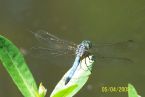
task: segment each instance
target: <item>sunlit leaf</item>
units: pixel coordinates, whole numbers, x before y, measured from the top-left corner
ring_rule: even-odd
[[[139,96],[136,90],[133,85],[129,84],[128,85],[128,97],[142,97],[140,96]]]
[[[89,76],[91,73],[92,67],[94,63],[93,56],[91,55],[83,59],[77,68],[77,69],[74,74],[73,76],[67,84],[65,84],[66,79],[68,75],[69,73],[70,75],[71,67],[68,71],[62,78],[58,83],[55,88],[51,94],[51,96],[49,97],[55,97],[53,96],[59,93],[59,94],[63,94],[66,96],[57,96],[60,97],[71,97],[75,95],[84,85],[87,81],[89,77]],[[71,89],[69,87],[77,85],[77,87],[76,87],[69,91],[69,90],[66,89]]]
[[[24,97],[38,97],[34,94],[36,94],[37,91],[38,93],[36,83],[27,65],[24,60],[23,56],[15,45],[7,39],[2,36],[0,36],[0,60],[7,71],[16,85],[17,85],[18,89],[20,90]]]
[[[70,93],[74,91],[74,89],[78,88],[77,87],[76,83],[75,85],[73,85],[61,90],[61,91],[58,92],[54,95],[51,97],[68,97],[69,94],[70,96]]]

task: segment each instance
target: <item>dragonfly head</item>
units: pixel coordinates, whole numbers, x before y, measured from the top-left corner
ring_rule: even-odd
[[[87,40],[83,40],[85,41],[82,41],[81,45],[82,43],[85,47],[85,48],[89,50],[91,47],[92,49],[92,45],[91,41]]]
[[[82,56],[86,56],[90,53],[89,50],[91,49],[92,45],[90,41],[86,40],[82,41],[77,47],[76,51],[76,55],[82,57]]]

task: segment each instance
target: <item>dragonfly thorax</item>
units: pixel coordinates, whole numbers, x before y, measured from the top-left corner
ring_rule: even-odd
[[[86,40],[82,41],[77,47],[76,51],[76,55],[82,57],[85,53],[86,52],[92,47],[92,45],[90,41]]]
[[[84,40],[84,42],[83,40],[81,44],[85,46],[85,49],[90,50],[88,49],[92,48],[92,44],[91,41],[87,40]]]

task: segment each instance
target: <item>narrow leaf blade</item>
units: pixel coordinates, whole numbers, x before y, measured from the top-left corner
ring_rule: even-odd
[[[24,60],[23,56],[15,45],[7,39],[2,36],[0,36],[0,59],[3,64],[3,65],[11,77],[14,82],[17,86],[23,95],[25,97],[36,97],[35,94],[37,90],[36,82],[35,81],[27,65]]]

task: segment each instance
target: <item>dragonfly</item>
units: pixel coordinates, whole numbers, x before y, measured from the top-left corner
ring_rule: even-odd
[[[47,56],[51,54],[51,55],[58,56],[62,56],[66,55],[67,56],[71,55],[75,56],[76,54],[76,49],[78,49],[78,44],[73,42],[62,39],[44,30],[40,30],[36,32],[33,32],[31,31],[34,36],[37,40],[38,41],[38,45],[31,48],[30,53],[33,53],[34,57],[38,55],[38,57],[43,56]],[[127,58],[115,56],[118,52],[124,53],[127,47],[127,50],[133,47],[134,41],[132,40],[126,40],[128,41],[124,41],[112,43],[92,43],[90,40],[89,44],[91,49],[87,49],[90,50],[88,51],[94,54],[97,59],[116,59],[121,60],[132,61]],[[43,57],[43,59],[47,58],[48,57]]]
[[[85,41],[81,41],[83,42],[78,45],[77,46],[76,53],[76,57],[71,69],[70,73],[69,73],[67,78],[66,79],[65,84],[67,84],[70,80],[74,74],[79,64],[80,64],[81,58],[86,57],[86,54],[88,57],[89,53],[90,52],[88,52],[90,48],[91,50],[91,42],[87,40],[83,40]]]
[[[75,50],[75,56],[76,54],[75,60],[72,66],[71,70],[68,75],[68,77],[66,77],[65,85],[70,81],[76,70],[81,61],[82,58],[83,60],[83,58],[88,56],[89,54],[89,50],[90,50],[92,46],[91,41],[87,40],[82,41],[79,45],[78,44],[76,48],[72,46],[72,47],[69,46],[69,44],[66,49],[69,50]],[[53,41],[54,41],[61,44],[65,44],[66,45],[65,41],[66,42],[66,41],[60,39],[55,36],[54,36],[51,34],[47,32],[42,31],[44,32],[39,33],[41,32],[37,33],[34,33],[34,34],[37,38],[45,40],[46,39],[51,40],[48,42]],[[46,38],[46,35],[51,37],[47,38],[49,37]],[[44,34],[45,36],[45,37],[41,35]],[[73,45],[75,45],[74,42]],[[67,43],[68,45],[68,41]]]
[[[51,54],[59,56],[60,55],[75,55],[75,60],[72,66],[72,69],[70,73],[69,73],[67,78],[66,79],[65,84],[67,84],[70,80],[75,72],[76,69],[80,63],[82,58],[86,57],[87,54],[87,57],[89,53],[94,53],[95,55],[99,55],[97,54],[99,47],[101,50],[101,47],[109,47],[109,46],[113,47],[117,47],[121,45],[121,47],[123,47],[127,46],[134,41],[130,40],[124,41],[123,42],[113,43],[107,43],[103,44],[99,45],[101,44],[96,45],[98,44],[93,44],[91,41],[87,40],[82,41],[80,44],[76,44],[76,43],[61,39],[54,35],[46,31],[42,30],[41,30],[37,32],[32,32],[35,37],[41,44],[41,46],[33,47],[32,46],[32,50],[36,50],[34,51],[37,52],[37,53],[41,51],[40,55],[43,51],[43,54]],[[103,58],[113,58],[121,60],[125,60],[130,61],[130,59],[121,57],[108,57],[100,56]]]

